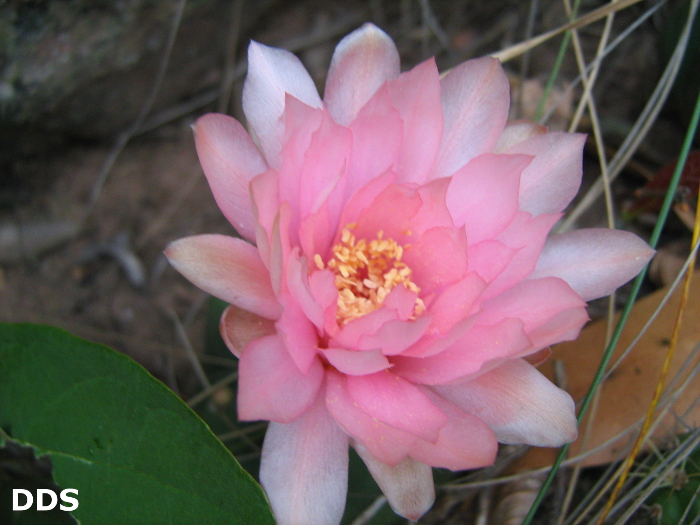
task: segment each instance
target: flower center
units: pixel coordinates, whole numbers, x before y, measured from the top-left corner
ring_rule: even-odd
[[[417,295],[421,289],[411,280],[412,270],[401,261],[405,248],[391,238],[383,239],[383,231],[378,231],[376,239],[369,241],[361,238],[358,242],[351,232],[353,224],[342,230],[341,241],[332,248],[333,255],[326,265],[335,275],[335,285],[338,290],[337,323],[342,326],[355,319],[368,314],[380,307],[391,291],[400,284]],[[420,298],[416,298],[413,308],[413,319],[425,311],[425,304]],[[314,262],[319,269],[326,269],[321,256],[317,253],[314,257]]]

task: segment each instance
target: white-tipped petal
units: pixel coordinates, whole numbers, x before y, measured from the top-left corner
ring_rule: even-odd
[[[525,154],[534,156],[532,161],[522,172],[520,187],[520,209],[535,215],[562,212],[578,192],[581,182],[583,145],[585,141],[585,135],[560,132],[551,132],[544,134],[537,134],[528,139],[513,145],[504,153],[511,154]]]
[[[444,131],[434,171],[434,178],[449,176],[475,157],[492,150],[505,126],[509,107],[509,85],[508,80],[498,60],[490,57],[485,57],[468,61],[454,68],[441,81],[441,97],[444,115]]]
[[[383,83],[398,77],[400,70],[400,59],[395,44],[389,36],[371,23],[367,23],[341,40],[335,50],[329,70],[325,89],[324,100],[333,119],[339,124],[346,126],[352,122],[360,110],[369,100]]]
[[[459,384],[435,386],[430,387],[446,400],[453,403],[465,412],[475,416],[488,425],[494,432],[499,442],[511,444],[527,444],[535,446],[558,447],[577,439],[577,426],[574,403],[569,394],[553,385],[550,381],[532,366],[523,360],[517,359],[506,362],[495,369],[470,381]]]
[[[386,497],[392,509],[398,514],[413,521],[417,521],[432,505],[435,499],[435,491],[431,467],[408,457],[392,467],[380,461],[365,447],[360,442],[354,442],[353,445],[358,454],[364,461],[373,477]]]
[[[270,423],[265,438],[262,453],[260,472],[260,481],[267,494],[278,525],[335,525],[340,523],[344,511],[347,489],[348,461],[348,436],[338,426],[328,412],[323,401],[323,396],[319,396],[310,409],[292,423]]]
[[[281,145],[280,141],[283,123],[279,120],[285,109],[285,94],[287,93],[306,104],[316,108],[323,106],[313,81],[301,62],[295,55],[288,51],[263,45],[253,41],[248,48],[248,71],[243,90],[243,108],[254,136],[257,140],[270,166],[278,168]]]
[[[222,235],[209,234],[188,237],[174,241],[166,248],[165,254],[173,267],[191,282],[201,289],[223,300],[248,311],[268,319],[278,319],[281,309],[270,283],[270,276],[256,248],[243,240]]]
[[[539,278],[551,276],[562,278],[586,301],[609,295],[617,288],[637,275],[651,258],[655,252],[645,241],[630,232],[602,228],[600,229],[584,229],[563,234],[549,236],[531,278]]]
[[[250,196],[250,182],[255,176],[267,171],[267,166],[263,157],[241,124],[233,118],[225,115],[211,113],[200,117],[193,127],[197,152],[204,172],[219,207],[229,221],[243,237],[251,241],[255,240],[255,221]]]

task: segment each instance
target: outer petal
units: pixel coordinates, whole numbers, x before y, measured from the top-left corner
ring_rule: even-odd
[[[638,274],[655,252],[648,244],[634,234],[625,231],[606,229],[584,229],[560,235],[553,235],[548,238],[531,279],[549,276],[562,278],[586,301],[609,295],[617,288]]]
[[[230,351],[239,358],[244,348],[252,341],[265,336],[275,334],[275,328],[273,320],[264,318],[230,304],[223,313],[220,320],[220,332],[225,343]]]
[[[255,222],[251,205],[249,183],[257,175],[267,170],[267,166],[261,154],[241,124],[230,116],[216,114],[207,114],[197,120],[193,128],[196,147],[202,167],[218,205],[228,220],[242,236],[251,241],[255,239]]]
[[[242,352],[239,364],[238,400],[238,414],[240,419],[245,421],[256,420],[269,420],[284,423],[291,422],[302,414],[314,400],[323,378],[323,367],[318,359],[314,360],[305,375],[298,369],[279,336],[271,335],[252,341]]]
[[[335,50],[328,73],[325,90],[324,99],[329,111],[337,123],[346,126],[352,122],[360,110],[384,82],[394,79],[399,75],[400,63],[398,52],[394,43],[388,35],[372,24],[367,23],[341,40]]]
[[[557,447],[574,440],[577,436],[575,410],[574,402],[568,394],[551,383],[531,365],[522,360],[511,360],[486,374],[465,383],[431,387],[435,392],[464,411],[477,417],[488,425],[495,433],[500,442],[512,444],[527,444],[537,446]]]
[[[171,264],[190,281],[203,290],[227,302],[268,319],[277,319],[280,314],[280,307],[270,284],[270,276],[261,259],[257,249],[243,240],[221,235],[210,234],[187,237],[170,243],[165,252]]]
[[[488,57],[468,61],[456,67],[441,80],[441,94],[445,127],[443,137],[434,172],[434,178],[451,175],[474,157],[492,150],[503,130],[506,122],[509,105],[509,83],[498,60]]]
[[[280,138],[282,129],[280,119],[285,109],[285,94],[288,93],[311,107],[321,108],[322,103],[312,79],[298,58],[288,51],[263,45],[253,41],[248,48],[248,71],[243,90],[243,108],[253,132],[270,166],[279,168],[279,155],[281,148]]]
[[[344,509],[347,491],[348,453],[348,437],[337,425],[327,411],[320,395],[313,406],[303,415],[290,424],[270,423],[263,446],[260,473],[260,481],[268,496],[278,525],[334,525],[340,523]]]
[[[522,173],[520,189],[520,198],[521,210],[535,215],[561,212],[571,201],[578,191],[581,182],[583,145],[585,141],[585,135],[560,132],[553,132],[534,136],[511,147],[506,153],[511,154],[527,154],[535,157],[528,167]]]
[[[408,457],[395,466],[390,466],[377,459],[369,450],[360,443],[355,442],[353,445],[357,452],[364,461],[373,477],[386,497],[392,509],[398,514],[413,521],[417,520],[433,505],[435,494],[431,467]]]

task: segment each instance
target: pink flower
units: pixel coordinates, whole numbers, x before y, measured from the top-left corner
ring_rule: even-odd
[[[341,522],[347,489],[348,444],[356,448],[396,512],[415,521],[434,500],[431,466],[460,470],[492,464],[499,442],[557,447],[577,437],[573,400],[531,366],[554,343],[575,338],[588,318],[584,302],[608,294],[635,275],[653,254],[644,241],[627,232],[597,229],[547,236],[579,188],[584,135],[550,132],[531,121],[506,124],[510,87],[498,61],[489,57],[467,61],[441,79],[432,58],[400,75],[398,53],[390,37],[369,23],[342,40],[333,55],[323,102],[298,58],[286,51],[251,43],[243,100],[252,138],[233,117],[207,114],[195,124],[196,149],[219,207],[244,239],[205,234],[174,241],[166,252],[176,269],[199,287],[232,304],[222,317],[222,335],[239,359],[238,409],[241,420],[271,420],[264,444],[260,477],[280,525],[327,525]]]

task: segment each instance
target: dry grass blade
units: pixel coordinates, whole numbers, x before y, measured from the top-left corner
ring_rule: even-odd
[[[664,105],[681,65],[690,36],[691,24],[687,23],[679,39],[678,43],[668,64],[653,93],[632,129],[608,166],[609,177],[611,181],[615,179],[635,152],[646,135]],[[600,178],[593,185],[558,228],[559,233],[571,229],[576,220],[585,212],[604,190],[604,183]]]
[[[554,37],[569,30],[585,26],[606,17],[610,14],[626,8],[640,1],[641,0],[621,0],[618,2],[611,2],[569,23],[530,39],[526,41],[515,45],[491,55],[503,62],[510,60],[536,47]]]

